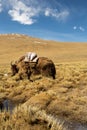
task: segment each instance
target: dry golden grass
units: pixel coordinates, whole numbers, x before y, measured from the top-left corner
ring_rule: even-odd
[[[26,107],[28,106],[18,106],[20,107],[16,107],[13,112],[12,115],[8,112],[5,112],[5,111],[0,114],[0,130],[25,130],[23,129],[28,130],[42,130],[40,129],[45,130],[65,130],[67,129],[63,128],[63,123],[59,123],[61,122],[57,120],[57,119],[50,115],[49,114],[48,116],[44,110],[40,110],[39,108],[32,106]]]
[[[31,113],[32,118],[29,118],[29,113],[27,117],[26,114],[27,116],[27,110],[20,108],[18,108],[18,112],[14,111],[11,117],[7,116],[9,119],[6,120],[8,121],[3,121],[3,116],[6,116],[5,114],[1,113],[0,113],[2,117],[0,121],[0,125],[3,129],[5,123],[5,125],[7,130],[11,129],[9,125],[7,124],[12,124],[12,128],[14,126],[14,130],[19,129],[26,126],[26,130],[30,128],[31,130],[36,129],[39,130],[43,129],[47,130],[49,129],[53,130],[55,129],[60,130],[64,130],[64,128],[62,124],[62,122],[57,126],[61,129],[57,128],[57,127],[56,123],[59,118],[63,120],[69,121],[74,121],[83,123],[87,123],[87,69],[87,64],[86,60],[87,56],[86,51],[87,53],[87,44],[85,43],[59,43],[51,41],[45,41],[40,39],[24,36],[16,36],[16,34],[14,39],[14,36],[0,36],[0,49],[1,47],[0,56],[0,100],[6,98],[10,100],[16,104],[20,104],[22,106],[20,107],[25,107],[30,108],[31,105],[32,107],[32,112],[36,107],[36,112],[35,112],[33,117]],[[32,76],[33,81],[35,82],[30,82],[28,79],[20,80],[19,79],[18,75],[17,75],[13,77],[10,76],[10,61],[12,60],[16,60],[27,51],[33,51],[37,52],[40,56],[46,56],[52,59],[54,62],[56,66],[57,76],[56,74],[56,79],[54,80],[50,78],[43,77],[40,75],[36,76]],[[37,124],[31,129],[32,126],[29,122],[29,121],[33,119],[36,120],[38,116],[37,115],[40,111],[42,113],[40,117],[42,121]],[[49,124],[53,125],[52,124],[54,120],[54,128],[48,128]],[[18,121],[15,127],[14,124],[15,120],[17,119],[17,115],[18,115]],[[44,125],[45,128],[43,128],[44,120],[48,123]],[[44,114],[46,117],[46,119],[44,119]],[[5,74],[9,74],[8,76]],[[16,116],[15,118],[12,117]],[[49,46],[49,51],[48,49]],[[41,123],[43,124],[38,124]],[[22,126],[20,125],[23,124]]]
[[[23,104],[23,105],[28,107],[31,105],[37,107],[41,110],[45,110],[47,114],[48,113],[59,119],[59,118],[63,118],[64,120],[71,121],[75,121],[83,123],[86,123],[87,119],[87,110],[86,112],[87,104],[87,63],[85,62],[81,62],[83,63],[75,63],[71,64],[71,63],[60,64],[56,64],[57,75],[56,76],[56,80],[53,80],[49,78],[43,77],[41,77],[41,75],[33,77],[35,81],[34,82],[30,82],[30,81],[26,79],[22,80],[17,80],[17,76],[12,77],[8,76],[9,77],[2,76],[0,82],[0,97],[2,100],[5,96],[6,97],[14,102],[14,103],[19,104]],[[8,67],[7,70],[9,69]],[[3,73],[4,75],[4,70]]]
[[[21,35],[1,35],[0,38],[0,63],[8,63],[6,64],[10,63],[11,59],[13,62],[13,60],[17,60],[20,56],[25,54],[26,52],[30,51],[34,51],[40,56],[46,56],[52,59],[55,63],[62,62],[81,61],[86,60],[87,56],[87,44],[85,43],[70,43],[60,42],[48,41],[40,39],[30,37]]]

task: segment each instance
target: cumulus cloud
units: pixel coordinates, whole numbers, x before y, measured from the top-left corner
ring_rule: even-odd
[[[50,3],[50,1],[44,0],[45,1],[39,0],[11,0],[5,1],[7,0],[0,0],[1,1],[2,1],[2,3],[3,7],[4,5],[3,10],[6,6],[8,14],[10,15],[13,21],[16,21],[22,24],[26,25],[30,25],[36,22],[38,17],[41,15],[47,17],[52,17],[58,20],[62,20],[62,21],[66,19],[68,17],[69,13],[69,11],[65,9],[62,8],[61,10],[59,6],[54,8],[53,7]]]
[[[13,9],[9,10],[8,13],[12,18],[12,20],[20,22],[22,24],[26,24],[30,25],[34,23],[36,20],[33,18],[36,16],[38,16],[39,11],[39,7],[37,10],[34,8],[30,6],[25,5],[23,2],[19,1],[18,0],[17,5],[16,3],[13,7]]]

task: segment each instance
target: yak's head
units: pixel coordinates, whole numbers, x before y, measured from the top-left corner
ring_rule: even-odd
[[[12,76],[13,76],[17,73],[18,73],[17,63],[16,65],[16,63],[12,63],[11,61],[11,68]]]

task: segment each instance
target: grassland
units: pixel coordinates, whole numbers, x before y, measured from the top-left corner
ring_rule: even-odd
[[[87,124],[87,60],[86,62],[87,56],[87,43],[63,43],[51,41],[47,41],[35,38],[19,35],[2,35],[4,36],[0,36],[0,50],[1,48],[0,55],[0,100],[9,99],[15,104],[20,106],[14,109],[12,115],[9,110],[9,112],[5,112],[0,113],[0,124],[1,130],[5,129],[8,130],[12,129],[13,130],[21,130],[25,128],[25,130],[42,130],[40,129],[47,130],[63,130],[67,129],[68,130],[63,123],[64,122],[71,122],[78,123]],[[36,76],[32,76],[33,81],[35,82],[31,82],[26,79],[20,81],[17,75],[13,77],[10,76],[10,62],[13,60],[17,60],[20,56],[24,54],[29,51],[35,51],[40,56],[44,56],[48,57],[54,61],[56,68],[57,73],[56,75],[56,79],[54,80],[50,78],[43,77],[40,75]]]

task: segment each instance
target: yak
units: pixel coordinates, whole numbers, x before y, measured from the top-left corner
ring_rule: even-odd
[[[36,75],[37,74],[41,74],[42,76],[51,77],[54,79],[55,79],[56,71],[55,65],[54,65],[53,61],[46,57],[39,57],[37,61],[38,62],[24,62],[24,58],[26,57],[22,56],[19,60],[14,63],[14,65],[11,61],[11,68],[12,76],[16,75],[18,73],[20,77],[21,80],[22,78],[23,77],[21,76],[26,75],[30,81],[30,78],[31,74]]]

